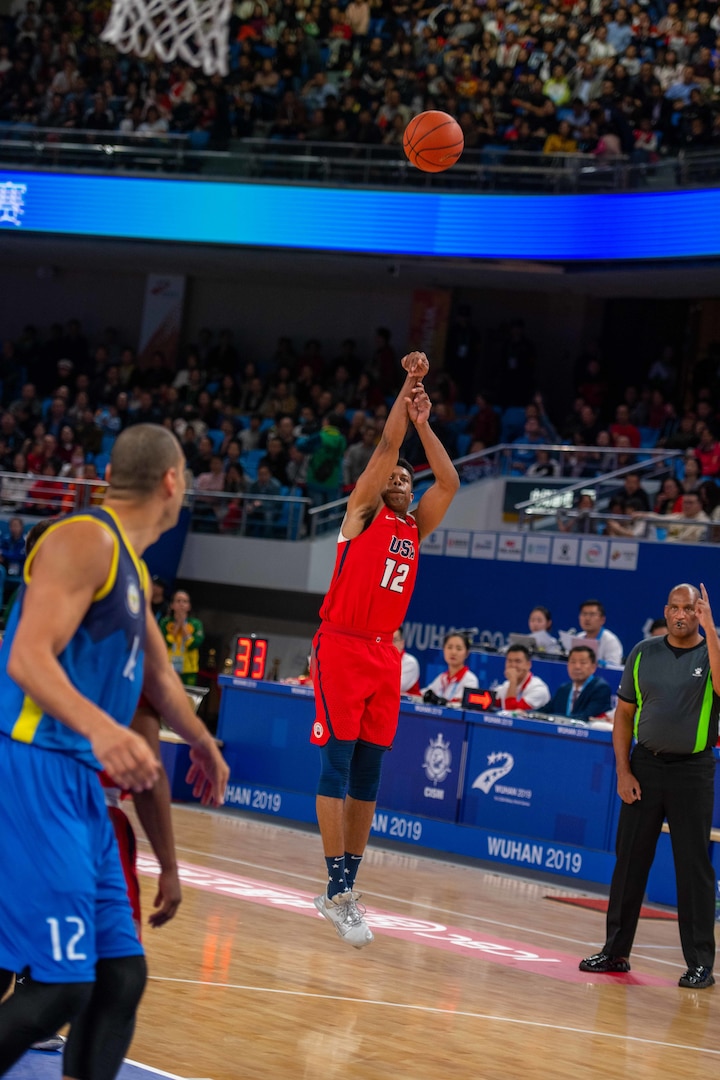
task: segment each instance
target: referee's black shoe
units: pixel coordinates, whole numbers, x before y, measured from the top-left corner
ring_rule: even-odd
[[[678,984],[681,987],[695,989],[704,989],[714,985],[715,980],[710,968],[699,966],[694,968],[689,968],[680,978]]]
[[[630,971],[630,962],[625,958],[612,957],[602,952],[600,952],[582,960],[579,965],[579,970],[581,971],[599,974],[625,973]]]

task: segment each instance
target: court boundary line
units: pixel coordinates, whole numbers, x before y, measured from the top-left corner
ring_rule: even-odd
[[[472,1012],[468,1010],[446,1009],[407,1003],[351,997],[340,995],[239,984],[150,975],[149,981],[164,982],[223,989],[233,989],[255,994],[259,993],[325,1001],[411,1011],[435,1015],[446,1015],[553,1031],[560,1033],[606,1038],[617,1042],[694,1052],[720,1057],[720,1049],[716,1050],[705,1047],[681,1044],[616,1033],[511,1017]]]
[[[178,1074],[171,1073],[166,1071],[129,1058],[124,1058],[123,1063],[151,1072],[157,1075],[165,1077],[169,1080],[210,1080],[210,1078],[188,1078],[182,1077]]]

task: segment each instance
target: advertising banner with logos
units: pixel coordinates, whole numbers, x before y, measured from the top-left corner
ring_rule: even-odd
[[[614,863],[613,851],[618,808],[611,732],[581,726],[449,709],[403,702],[394,746],[385,756],[382,782],[372,826],[373,842],[395,841],[530,871],[548,873],[581,881],[609,883]],[[315,794],[319,770],[319,754],[308,738],[316,708],[311,688],[220,675],[222,694],[218,735],[231,770],[226,799],[226,808],[293,821],[315,823]],[[163,757],[173,784],[173,798],[187,799],[191,796],[183,778],[187,769],[187,746],[163,743]],[[655,868],[652,887],[667,893],[671,866]],[[720,823],[720,774],[717,770],[715,823]]]
[[[614,792],[615,761],[609,732],[574,726],[556,726],[549,738],[536,723],[496,715],[480,715],[475,723],[469,719],[469,742],[460,820],[462,824],[492,829],[583,847],[608,849],[608,824]]]
[[[680,582],[705,583],[716,608],[720,608],[720,591],[714,597],[718,552],[714,544],[696,545],[534,533],[439,530],[424,540],[418,578],[405,625],[406,646],[423,664],[425,651],[441,648],[443,635],[453,628],[473,628],[475,643],[502,648],[509,633],[528,633],[528,615],[534,605],[544,605],[552,611],[554,635],[561,630],[579,629],[578,610],[581,601],[596,597],[606,606],[606,626],[620,637],[626,654],[644,636],[644,626],[661,615],[670,589]],[[438,557],[423,558],[431,552]]]
[[[385,755],[381,785],[378,796],[378,806],[392,810],[401,810],[411,813],[451,821],[456,821],[460,794],[461,771],[466,724],[462,712],[431,705],[410,705],[405,702],[401,708],[401,718],[392,752]]]

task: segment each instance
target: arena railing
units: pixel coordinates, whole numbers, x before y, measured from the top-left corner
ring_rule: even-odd
[[[571,526],[573,521],[582,519],[584,528],[580,529],[566,528],[557,530],[564,534],[568,533],[579,536],[592,536],[645,541],[706,543],[711,542],[716,543],[720,541],[720,526],[716,521],[700,522],[693,518],[671,517],[651,512],[637,512],[630,516],[605,513],[595,510],[590,512],[574,510],[567,510],[558,514],[558,520],[563,520],[564,524]],[[632,533],[613,533],[608,527],[608,522],[616,522],[625,528],[630,524],[636,526]],[[688,527],[693,533],[682,537],[682,531]]]
[[[319,506],[312,506],[311,499],[297,494],[272,496],[247,493],[203,492],[188,491],[185,504],[191,510],[191,531],[198,532],[291,540],[322,535],[340,526],[345,513],[349,495]],[[534,497],[514,505],[521,529],[547,529],[556,526],[558,512],[571,512],[577,492],[592,487],[602,496],[608,494],[628,472],[638,471],[651,481],[672,474],[675,461],[682,458],[682,452],[658,449],[622,450],[637,462],[618,469],[580,478],[561,476],[556,478],[530,477],[538,488]],[[107,484],[100,479],[84,480],[67,477],[47,477],[4,472],[0,474],[0,513],[38,519],[85,508],[102,502]],[[606,447],[578,447],[559,444],[497,444],[485,450],[463,456],[455,461],[462,485],[493,477],[521,480],[529,478],[517,465],[517,455],[546,449],[557,460],[597,452],[605,456],[616,453]],[[414,478],[415,505],[432,481],[432,471],[426,468],[417,471]]]
[[[683,451],[660,448],[623,448],[621,453],[635,460],[619,468],[573,479],[559,490],[555,488],[542,488],[542,479],[538,477],[538,491],[536,495],[515,505],[520,529],[535,531],[559,531],[558,520],[564,517],[568,520],[585,515],[574,510],[575,499],[583,492],[591,493],[597,508],[591,514],[605,521],[612,515],[600,512],[598,505],[607,501],[610,496],[619,492],[624,478],[628,473],[639,473],[642,480],[659,484],[665,477],[675,475],[674,467],[683,457]],[[608,454],[608,447],[548,447],[555,454]]]
[[[306,533],[305,514],[310,501],[307,497],[295,495],[266,496],[246,493],[202,492],[187,491],[185,504],[191,511],[191,531],[198,532],[293,540]],[[41,519],[84,509],[89,506],[101,504],[108,484],[102,479],[87,480],[64,477],[49,477],[4,472],[0,474],[0,513],[4,516],[18,516],[24,519]]]
[[[557,510],[572,507],[576,492],[591,485],[606,484],[609,488],[616,477],[622,478],[627,472],[653,469],[653,477],[669,475],[672,470],[671,460],[682,457],[682,452],[659,449],[622,449],[634,462],[628,466],[614,471],[604,471],[600,466],[595,475],[579,479],[563,474],[563,459],[574,462],[579,456],[597,453],[606,459],[617,455],[618,451],[607,447],[580,447],[561,444],[528,444],[511,443],[496,445],[490,448],[460,457],[454,461],[463,485],[492,477],[505,477],[509,480],[533,480],[540,494],[514,506],[521,528],[548,528],[548,517],[555,515]],[[340,527],[347,505],[348,495],[330,502],[310,509],[308,515],[310,537],[319,535]],[[518,454],[547,450],[560,463],[561,473],[547,482],[545,477],[529,477],[517,464]],[[414,479],[414,506],[432,481],[432,471],[426,468],[416,472]]]
[[[655,163],[638,164],[625,157],[603,160],[591,154],[548,155],[541,152],[517,151],[500,145],[465,151],[460,161],[449,171],[438,174],[424,174],[409,164],[400,147],[257,138],[233,139],[221,148],[210,149],[197,143],[197,133],[153,135],[132,133],[42,128],[21,124],[0,127],[0,164],[44,170],[74,169],[106,173],[118,171],[137,175],[167,173],[235,181],[307,183],[332,186],[350,185],[421,190],[540,192],[552,194],[651,189],[664,190],[720,183],[720,151],[681,152],[660,157]]]

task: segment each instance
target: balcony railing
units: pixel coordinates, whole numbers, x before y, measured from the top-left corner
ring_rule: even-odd
[[[399,146],[375,146],[262,138],[232,139],[227,148],[209,150],[203,133],[151,135],[99,131],[38,128],[25,124],[0,126],[0,165],[46,170],[74,170],[139,174],[179,174],[185,177],[276,183],[281,182],[462,192],[535,191],[549,194],[607,192],[648,188],[660,190],[720,184],[720,151],[687,152],[660,157],[655,164],[636,164],[625,157],[603,160],[591,154],[550,155],[495,146],[465,151],[459,163],[443,174],[424,174],[409,164]]]
[[[191,509],[191,532],[287,540],[316,537],[339,529],[347,508],[348,496],[314,507],[309,498],[295,493],[275,496],[244,493],[188,491],[185,504]],[[557,530],[559,515],[569,521],[576,515],[572,505],[578,492],[591,486],[595,492],[597,508],[591,517],[606,521],[609,515],[600,509],[608,494],[617,490],[627,472],[638,471],[644,479],[656,484],[665,476],[672,475],[675,461],[683,456],[681,452],[661,449],[623,450],[634,462],[622,468],[576,479],[568,476],[555,478],[533,477],[539,493],[514,506],[521,530]],[[101,504],[107,485],[104,481],[1,473],[0,478],[0,513],[40,519]],[[527,478],[527,474],[516,472],[517,455],[529,450],[547,450],[557,459],[577,458],[578,453],[614,453],[606,447],[578,447],[552,444],[522,445],[513,443],[500,445],[459,458],[455,463],[463,485],[493,477],[505,477],[511,480]],[[430,469],[416,472],[414,479],[414,506],[434,480]],[[705,530],[708,539],[717,539],[718,524]],[[653,526],[663,527],[663,522],[653,520]]]

